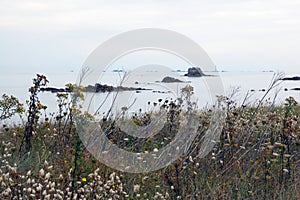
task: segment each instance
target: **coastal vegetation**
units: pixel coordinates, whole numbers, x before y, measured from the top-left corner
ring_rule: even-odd
[[[199,109],[189,100],[194,91],[191,86],[181,89],[182,97],[179,101],[167,101],[160,99],[150,104],[167,112],[167,117],[162,130],[151,141],[138,139],[127,135],[119,130],[112,117],[104,115],[99,119],[99,123],[109,132],[109,139],[120,147],[129,151],[153,152],[172,141],[183,118],[183,101],[189,110],[195,114],[199,122],[197,126],[198,135],[191,145],[190,150],[170,165],[156,171],[136,174],[117,171],[102,164],[87,151],[78,134],[77,118],[91,123],[97,117],[87,112],[82,111],[81,104],[84,98],[83,87],[79,87],[73,84],[66,85],[67,90],[56,94],[57,100],[57,111],[53,113],[48,113],[47,108],[39,98],[40,91],[47,85],[48,81],[44,75],[38,75],[33,80],[33,86],[29,89],[30,95],[25,105],[13,96],[3,95],[0,101],[0,118],[2,125],[0,132],[0,199],[263,199],[300,199],[300,107],[293,97],[287,98],[284,104],[276,105],[273,100],[262,99],[255,103],[239,104],[233,100],[232,95],[218,97],[218,103],[226,115],[219,141],[208,155],[203,158],[199,157],[198,151],[203,142],[202,138],[211,123],[212,109]],[[139,126],[147,126],[151,121],[149,113],[137,112],[125,119]],[[4,124],[10,119],[19,115],[27,118],[20,123],[16,124]],[[266,92],[271,91],[281,78],[277,78]]]

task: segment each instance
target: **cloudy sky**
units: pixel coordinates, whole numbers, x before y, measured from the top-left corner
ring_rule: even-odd
[[[40,0],[36,1],[30,0],[0,0],[0,71],[22,72],[31,71],[62,71],[79,70],[87,56],[100,44],[111,37],[120,33],[134,29],[143,28],[162,28],[172,30],[183,34],[194,40],[204,48],[219,69],[228,70],[295,70],[300,69],[300,0],[211,0],[207,1],[197,0],[188,0],[184,1],[174,0],[113,0],[109,1],[93,0],[88,1],[78,0],[54,0],[48,1]]]

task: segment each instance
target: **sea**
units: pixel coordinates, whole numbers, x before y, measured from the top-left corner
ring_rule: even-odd
[[[268,71],[236,71],[204,72],[209,76],[201,77],[190,77],[184,76],[185,71],[146,71],[133,73],[121,71],[104,71],[97,75],[87,75],[83,81],[80,77],[80,74],[75,72],[57,73],[44,73],[49,81],[47,87],[64,88],[67,83],[79,83],[85,86],[97,83],[111,85],[116,87],[121,86],[137,88],[143,88],[144,90],[121,91],[108,93],[85,93],[85,99],[83,103],[83,109],[89,110],[92,113],[104,114],[111,112],[116,114],[125,108],[130,113],[141,111],[149,111],[154,108],[154,104],[162,104],[165,100],[174,101],[179,98],[185,98],[181,90],[190,84],[193,88],[192,95],[192,99],[197,107],[201,109],[209,107],[215,103],[218,95],[230,96],[238,105],[245,104],[250,105],[261,100],[278,72]],[[0,75],[0,95],[5,94],[16,96],[26,107],[26,101],[30,96],[29,89],[32,84],[32,79],[37,75],[34,73],[17,73],[5,72]],[[284,103],[285,99],[292,96],[300,103],[300,90],[290,90],[294,88],[300,88],[300,81],[280,81],[278,85],[268,93],[264,99],[273,102],[274,98],[277,105]],[[46,105],[48,114],[58,112],[57,98],[55,93],[47,92],[40,92],[38,95],[42,104]],[[300,70],[284,72],[284,77],[289,77],[300,76]],[[178,79],[183,82],[167,83],[162,82],[162,79],[167,76]],[[0,123],[9,123],[8,119]],[[19,120],[18,119],[9,119],[15,122]]]

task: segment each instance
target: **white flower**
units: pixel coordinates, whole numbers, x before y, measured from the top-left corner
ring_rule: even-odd
[[[41,169],[39,172],[39,174],[42,178],[45,174],[45,173],[44,169]]]
[[[9,188],[8,187],[5,191],[9,194],[11,193],[11,189]]]
[[[63,179],[63,175],[61,174],[60,173],[59,179],[62,180]]]
[[[38,191],[41,191],[42,189],[42,187],[40,185],[36,187],[37,192]]]
[[[47,167],[49,164],[47,161],[48,160],[45,160],[44,163]]]
[[[49,199],[50,200],[51,196],[50,194],[49,194],[45,196],[45,199]],[[74,194],[74,196],[75,196],[75,195]]]
[[[29,176],[31,175],[31,170],[29,170],[26,175]]]
[[[50,177],[50,173],[49,172],[45,175],[45,179],[49,179]]]
[[[274,152],[273,155],[274,156],[279,156],[279,154]]]
[[[17,172],[17,167],[12,167],[11,170],[14,174],[15,173]]]
[[[134,192],[138,192],[140,189],[140,185],[134,185],[134,189],[133,187]]]

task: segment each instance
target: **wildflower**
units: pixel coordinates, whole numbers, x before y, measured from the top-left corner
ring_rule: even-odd
[[[6,194],[10,194],[11,193],[11,189],[9,188],[8,188],[5,190]]]
[[[45,175],[45,179],[49,179],[50,177],[50,173],[49,172]]]
[[[26,175],[29,176],[31,175],[31,170],[29,170]]]
[[[284,172],[288,173],[290,171],[287,169],[283,169]]]
[[[279,156],[279,154],[274,152],[273,155],[274,156]]]
[[[42,178],[45,174],[45,173],[44,169],[41,169],[39,172],[39,174]]]
[[[37,105],[39,109],[42,109],[44,107],[39,101]]]
[[[13,173],[17,173],[17,167],[12,167],[11,170]]]
[[[133,187],[134,191],[134,192],[138,192],[140,189],[140,185],[134,185],[134,189]]]
[[[63,175],[61,174],[60,173],[59,179],[62,180],[63,179]]]
[[[38,185],[36,188],[37,191],[41,191],[42,189],[42,185]]]
[[[51,198],[51,195],[49,194],[45,196],[45,199],[50,199]],[[77,194],[74,195],[74,196]],[[77,198],[77,197],[76,197]],[[74,199],[75,199],[75,198]]]
[[[82,182],[86,182],[88,180],[86,178],[82,178]]]
[[[281,143],[275,142],[275,145],[279,147],[284,147],[285,145]]]

